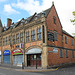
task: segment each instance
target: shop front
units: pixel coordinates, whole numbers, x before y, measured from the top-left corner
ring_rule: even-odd
[[[3,64],[10,64],[10,51],[9,50],[5,50],[3,53]]]
[[[37,66],[41,67],[41,50],[38,48],[35,48],[28,50],[28,52],[24,54],[28,55],[27,56],[27,66],[29,66],[33,67],[37,65]]]
[[[17,49],[12,51],[13,59],[13,64],[17,66],[22,66],[23,58],[23,50],[21,49]]]

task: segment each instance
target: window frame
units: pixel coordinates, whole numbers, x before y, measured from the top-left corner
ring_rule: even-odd
[[[67,45],[67,36],[65,36],[65,42]]]
[[[30,42],[30,32],[28,32],[30,31],[26,32],[26,42]]]
[[[20,33],[20,42],[24,42],[24,33],[22,33],[24,32]]]
[[[42,38],[42,33],[41,35],[42,32],[41,27],[39,28],[37,28],[37,40],[41,40]]]
[[[18,45],[19,41],[19,34],[20,33],[16,34],[16,42]]]
[[[56,18],[57,17],[53,16],[53,22],[56,26]]]
[[[60,49],[60,58],[63,58],[63,51],[64,50]]]
[[[32,30],[31,33],[31,41],[35,41],[35,30]]]

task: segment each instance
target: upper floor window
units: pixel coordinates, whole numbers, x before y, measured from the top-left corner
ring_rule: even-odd
[[[30,40],[30,32],[28,32],[30,31],[26,32],[26,42],[29,42]]]
[[[35,30],[32,30],[31,33],[31,41],[35,41]]]
[[[53,23],[56,24],[56,17],[53,17]]]
[[[71,44],[73,47],[73,39],[71,39]]]
[[[5,45],[5,38],[3,38],[3,45]]]
[[[19,32],[16,36],[16,43],[19,43]]]
[[[61,48],[60,50],[60,56],[62,59],[63,56],[63,52]]]
[[[15,35],[13,35],[13,44],[15,44]]]
[[[24,33],[20,33],[20,41],[23,42],[24,42]]]
[[[6,36],[6,46],[7,44],[8,36],[7,38]]]
[[[11,36],[9,36],[9,45],[11,42]]]
[[[58,36],[56,31],[54,31],[54,40],[58,41],[56,40],[58,40]]]
[[[47,31],[48,39],[50,41],[54,41],[54,34],[51,32]]]
[[[65,42],[67,45],[67,36],[65,36]]]
[[[37,31],[37,40],[41,40],[42,39],[41,36],[41,28],[38,28]]]

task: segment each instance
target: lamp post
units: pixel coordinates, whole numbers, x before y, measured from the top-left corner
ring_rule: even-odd
[[[10,39],[11,37],[10,41],[11,53],[11,65],[13,65],[13,60],[12,56],[13,58],[12,53],[12,26],[11,29],[11,35]]]

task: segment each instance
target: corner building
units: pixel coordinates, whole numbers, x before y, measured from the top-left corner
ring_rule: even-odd
[[[6,64],[18,65],[22,65],[22,61],[24,65],[24,66],[29,67],[29,66],[32,67],[36,66],[36,63],[38,67],[47,68],[54,65],[60,65],[66,63],[74,63],[75,61],[75,41],[73,36],[72,36],[68,33],[62,29],[62,26],[56,10],[54,4],[52,4],[51,8],[48,9],[44,11],[37,14],[38,13],[33,13],[35,14],[31,16],[26,19],[23,18],[19,21],[15,23],[12,23],[12,20],[8,18],[7,21],[7,27],[3,27],[2,24],[1,19],[0,22],[0,42],[1,58],[1,63]]]

